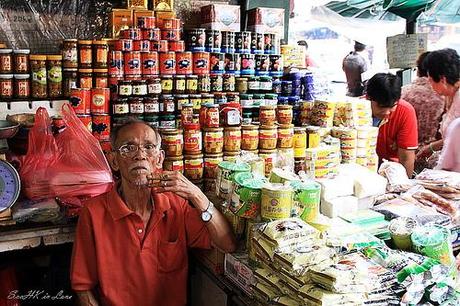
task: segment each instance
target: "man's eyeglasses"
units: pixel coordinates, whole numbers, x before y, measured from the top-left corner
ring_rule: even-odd
[[[135,156],[139,149],[143,150],[148,156],[153,156],[157,151],[158,153],[159,145],[146,143],[148,144],[137,145],[135,144],[125,144],[119,147],[116,151],[118,151],[122,157],[127,158],[131,158]]]

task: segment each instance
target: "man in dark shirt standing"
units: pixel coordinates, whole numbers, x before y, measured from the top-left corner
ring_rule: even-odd
[[[348,89],[347,96],[357,97],[363,95],[363,91],[364,87],[362,83],[361,74],[368,69],[366,60],[360,53],[365,50],[366,46],[358,42],[355,42],[354,51],[351,52],[344,58],[342,68],[345,73],[348,85]]]

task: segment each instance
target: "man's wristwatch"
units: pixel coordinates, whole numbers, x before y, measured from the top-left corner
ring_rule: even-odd
[[[214,207],[213,203],[209,201],[209,204],[206,210],[202,212],[201,217],[202,221],[204,222],[208,222],[212,219],[214,208]]]

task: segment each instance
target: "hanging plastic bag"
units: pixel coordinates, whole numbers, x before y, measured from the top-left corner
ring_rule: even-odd
[[[26,196],[30,199],[34,200],[54,197],[67,198],[72,197],[87,198],[96,196],[106,192],[111,189],[113,182],[110,168],[98,142],[85,127],[68,104],[64,104],[62,108],[62,116],[66,127],[58,135],[54,136],[51,129],[51,121],[45,108],[39,108],[36,113],[35,124],[29,134],[28,152],[23,158],[20,174]]]

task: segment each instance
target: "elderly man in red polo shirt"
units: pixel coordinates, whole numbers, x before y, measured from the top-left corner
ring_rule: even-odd
[[[415,151],[418,147],[418,137],[417,120],[415,111],[411,104],[401,99],[401,82],[397,76],[389,73],[378,73],[371,78],[367,83],[366,88],[366,98],[371,101],[372,111],[375,126],[379,126],[379,131],[377,145],[377,151],[380,161],[384,159],[401,163],[404,166],[409,177],[413,176],[415,157]]]
[[[235,238],[224,216],[217,210],[200,189],[178,172],[161,171],[164,154],[160,149],[161,139],[158,132],[142,121],[130,121],[113,131],[111,136],[113,150],[108,158],[113,170],[119,172],[121,181],[109,192],[89,200],[81,212],[76,232],[71,269],[71,287],[76,291],[81,305],[134,305],[138,306],[149,305],[173,306],[186,304],[186,286],[188,270],[187,248],[209,248],[213,245],[226,252],[233,252],[236,246]],[[152,181],[158,183],[152,187]]]

